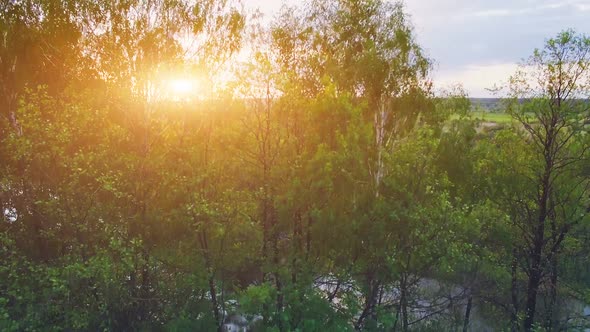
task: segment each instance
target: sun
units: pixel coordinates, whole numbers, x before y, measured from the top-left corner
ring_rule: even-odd
[[[167,93],[172,99],[177,100],[184,100],[196,98],[199,91],[199,85],[196,79],[184,78],[174,78],[168,80],[166,86]]]
[[[174,79],[170,81],[170,87],[172,91],[178,94],[183,94],[190,93],[194,88],[194,83],[192,80],[184,79]]]

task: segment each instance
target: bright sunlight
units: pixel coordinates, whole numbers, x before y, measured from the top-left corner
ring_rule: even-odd
[[[197,79],[183,78],[174,78],[168,80],[166,86],[167,90],[166,93],[169,98],[173,100],[189,100],[198,97],[199,91],[199,85]]]

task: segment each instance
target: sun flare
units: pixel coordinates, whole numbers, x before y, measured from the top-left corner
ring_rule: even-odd
[[[194,79],[182,78],[176,78],[168,80],[167,85],[168,95],[174,99],[190,99],[196,97],[199,91],[199,86],[198,82]]]

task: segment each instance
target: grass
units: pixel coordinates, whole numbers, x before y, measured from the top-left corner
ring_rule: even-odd
[[[512,117],[509,114],[505,113],[501,113],[483,112],[479,111],[477,112],[473,112],[474,118],[477,119],[481,120],[483,122],[491,122],[495,123],[502,124],[512,123],[513,121]]]
[[[485,122],[503,124],[508,124],[513,122],[512,118],[509,114],[505,113],[488,112],[482,111],[475,111],[471,113],[471,118],[479,120]],[[451,119],[457,119],[460,117],[456,114],[451,116]]]

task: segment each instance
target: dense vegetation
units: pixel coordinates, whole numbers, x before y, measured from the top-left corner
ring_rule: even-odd
[[[469,99],[459,89],[437,94],[430,79],[431,63],[418,44],[402,3],[385,1],[313,0],[297,8],[285,8],[267,27],[256,13],[245,13],[239,3],[223,0],[184,1],[165,0],[25,0],[0,2],[0,331],[127,331],[131,330],[214,331],[242,325],[258,331],[317,331],[578,330],[590,325],[582,308],[590,302],[589,146],[590,39],[571,31],[561,32],[525,61],[506,87],[505,111],[513,120],[486,124],[471,117]],[[200,90],[181,93],[166,89],[170,77],[198,78]]]

